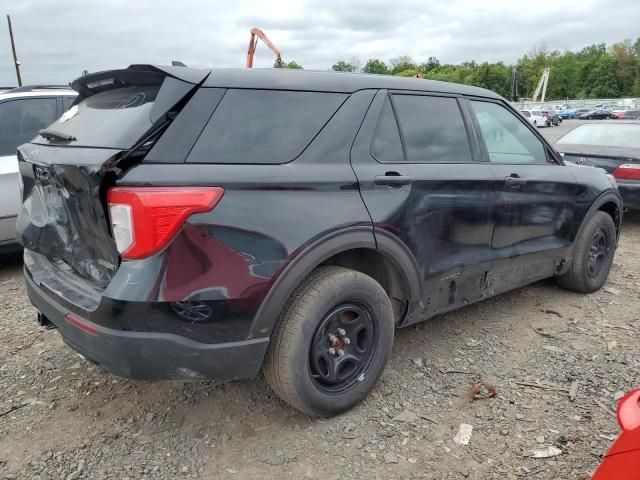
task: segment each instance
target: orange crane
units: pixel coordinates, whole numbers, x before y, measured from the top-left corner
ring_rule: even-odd
[[[281,54],[279,49],[270,41],[266,35],[260,28],[255,27],[250,30],[250,34],[251,33],[248,51],[247,60],[247,68],[252,68],[253,64],[254,56],[258,41],[258,39],[262,40],[267,46],[276,56],[276,64],[281,65],[282,63]]]

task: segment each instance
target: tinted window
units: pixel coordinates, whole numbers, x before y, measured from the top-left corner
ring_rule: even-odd
[[[188,162],[209,163],[251,163],[274,164],[289,162],[301,153],[336,111],[347,96],[333,93],[263,90],[228,90],[195,144],[187,160]]]
[[[387,97],[386,101],[377,124],[371,149],[371,152],[376,159],[381,162],[399,162],[404,161],[404,156],[399,132],[397,124],[389,98]]]
[[[160,86],[155,84],[144,86],[132,86],[113,89],[98,93],[87,98],[77,105],[77,112],[73,115],[63,115],[51,128],[59,132],[67,134],[77,138],[70,144],[77,146],[105,147],[126,149],[131,147],[153,126],[150,117],[150,113]],[[37,141],[48,143],[41,138]]]
[[[12,100],[6,102],[0,103],[0,155],[11,155],[15,153],[18,146],[31,140],[36,136],[39,130],[45,128],[55,121],[56,117],[56,98],[31,98],[29,99]]]
[[[547,158],[545,148],[543,144],[524,123],[511,112],[499,104],[476,101],[471,101],[472,108],[478,121],[482,135],[488,151],[491,162],[512,164],[529,163],[547,163]]]
[[[62,97],[63,103],[63,110],[65,111],[69,109],[75,100],[76,97],[72,96],[64,96]]]
[[[460,110],[455,98],[406,95],[395,95],[393,99],[401,131],[405,142],[407,162],[456,163],[472,162],[471,154],[466,131]]]

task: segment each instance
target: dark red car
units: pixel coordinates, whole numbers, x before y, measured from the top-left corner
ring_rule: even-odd
[[[621,401],[618,407],[618,421],[622,429],[622,432],[606,455],[602,463],[591,480],[615,480],[619,479],[632,480],[640,479],[640,388],[626,395]]]

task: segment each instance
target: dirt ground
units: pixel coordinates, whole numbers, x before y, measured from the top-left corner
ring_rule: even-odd
[[[36,312],[26,298],[19,259],[3,257],[0,274],[0,479],[162,479],[185,478],[219,479],[520,479],[588,479],[618,431],[613,409],[622,393],[640,385],[640,304],[640,214],[626,215],[623,233],[607,287],[589,296],[562,291],[551,281],[541,282],[396,332],[394,354],[377,388],[362,405],[339,417],[319,420],[304,417],[274,397],[263,379],[219,385],[213,382],[133,382],[103,373],[65,346],[56,330],[41,329],[35,321]],[[469,401],[468,390],[478,380],[496,386],[496,397]],[[461,423],[473,426],[468,446],[453,442]],[[531,458],[535,451],[558,454],[549,458]]]

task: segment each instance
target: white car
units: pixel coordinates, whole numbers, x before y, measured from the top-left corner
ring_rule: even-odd
[[[19,249],[15,236],[15,223],[20,203],[18,165],[16,150],[18,146],[29,141],[37,135],[39,130],[44,129],[52,123],[65,111],[70,107],[78,93],[65,86],[24,86],[0,93],[0,254]]]
[[[530,110],[520,110],[521,114],[536,127],[544,127],[547,125],[547,121],[540,111]]]

